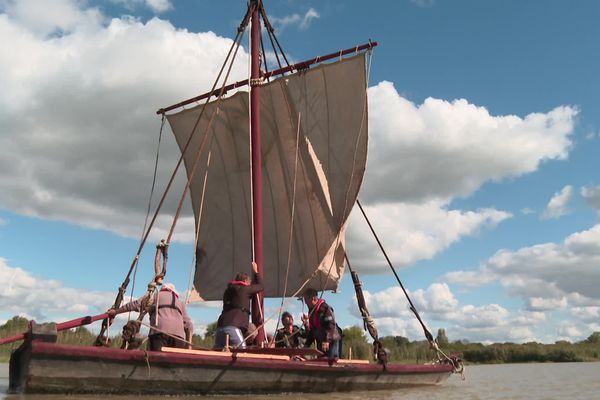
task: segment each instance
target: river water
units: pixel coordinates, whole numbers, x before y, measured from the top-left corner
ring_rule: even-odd
[[[493,400],[502,399],[519,400],[523,399],[532,400],[568,399],[573,400],[589,400],[600,399],[600,362],[589,363],[510,364],[467,366],[464,381],[457,375],[451,377],[443,386],[415,388],[391,391],[381,391],[323,394],[296,394],[261,396],[186,396],[181,399],[203,399],[212,398],[220,400],[250,400],[266,398],[270,400],[314,400],[318,399],[337,400],[365,400],[369,399],[380,400],[388,399],[435,400]],[[8,379],[8,364],[0,364],[0,400],[53,400],[64,399],[66,396],[38,395],[7,395]],[[112,400],[151,400],[180,398],[176,396],[163,397],[155,396],[82,396],[74,395],[67,398],[96,400],[108,398]]]

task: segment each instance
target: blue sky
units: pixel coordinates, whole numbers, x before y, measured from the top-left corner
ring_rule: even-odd
[[[372,2],[331,0],[311,1],[264,1],[287,55],[296,62],[374,40],[380,43],[374,53],[369,81],[370,153],[361,198],[416,305],[432,332],[445,327],[450,340],[463,339],[482,342],[581,340],[600,328],[600,224],[600,181],[598,177],[600,141],[600,50],[599,3],[595,1],[521,1],[405,0]],[[154,110],[208,90],[245,10],[245,1],[104,0],[100,1],[53,0],[44,2],[0,0],[0,104],[0,270],[7,281],[0,293],[0,322],[16,314],[39,320],[62,320],[101,312],[109,306],[134,256],[145,215],[160,122]],[[356,209],[352,214],[347,245],[354,266],[361,272],[370,308],[382,332],[421,340],[422,334]],[[191,262],[191,217],[181,221],[171,253],[169,277],[181,290],[187,286]],[[353,290],[347,275],[338,294],[327,294],[343,327],[361,323],[352,302]],[[218,317],[219,304],[189,306],[198,332]],[[168,131],[161,151],[160,188],[178,154]],[[151,275],[151,254],[143,253],[134,294],[141,295]],[[152,241],[162,237],[170,219],[165,214]],[[300,304],[293,299],[285,305],[299,317]],[[233,71],[242,80],[247,67],[242,62]],[[278,301],[270,301],[267,307],[275,311]]]

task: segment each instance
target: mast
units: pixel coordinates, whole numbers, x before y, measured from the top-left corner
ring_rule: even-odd
[[[252,13],[251,18],[251,61],[250,94],[251,140],[252,167],[251,176],[253,208],[253,248],[254,260],[258,266],[258,273],[263,279],[263,264],[264,260],[263,249],[263,202],[262,179],[261,141],[260,122],[260,94],[261,74],[260,67],[261,63],[260,44],[261,31],[260,24],[260,9],[262,5],[262,0],[251,0]],[[252,323],[258,327],[263,324],[264,293],[260,292],[252,300]],[[258,332],[256,339],[257,344],[264,343],[265,336],[263,327]]]

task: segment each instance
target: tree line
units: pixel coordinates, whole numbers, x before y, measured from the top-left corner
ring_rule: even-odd
[[[500,363],[600,361],[600,332],[594,332],[585,340],[578,342],[559,341],[552,344],[545,344],[534,342],[520,344],[512,343],[496,343],[487,345],[460,340],[452,342],[448,340],[444,329],[439,329],[436,339],[440,348],[448,355],[462,352],[465,363]],[[389,361],[411,363],[420,363],[429,362],[436,359],[436,355],[426,341],[413,341],[401,336],[386,336],[379,339],[389,354]],[[343,330],[343,351],[345,359],[350,355],[355,359],[372,359],[372,346],[367,339],[365,332],[359,326],[353,326]],[[85,327],[79,327],[74,329],[58,332],[58,343],[80,345],[93,345],[96,335]],[[16,316],[0,326],[0,338],[16,335],[27,330],[29,320]],[[214,342],[216,322],[208,325],[204,335],[194,335],[192,340],[195,348],[211,348]],[[17,342],[0,346],[0,362],[8,362],[11,352],[22,343]],[[121,342],[119,334],[112,337],[110,341],[110,347],[119,347]]]

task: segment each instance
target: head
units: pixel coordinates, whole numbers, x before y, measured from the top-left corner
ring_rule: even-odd
[[[246,273],[241,272],[236,274],[235,279],[236,281],[240,281],[248,283],[250,283],[250,278],[248,274]]]
[[[293,325],[293,316],[288,312],[284,312],[283,314],[282,312],[281,320],[284,327],[288,327],[292,325]]]
[[[311,310],[317,303],[319,299],[318,297],[318,293],[315,289],[309,288],[304,291],[303,298],[304,301]]]
[[[163,286],[163,288],[171,291],[177,295],[178,297],[179,295],[179,294],[176,289],[174,285],[175,284],[169,283],[165,283]]]

